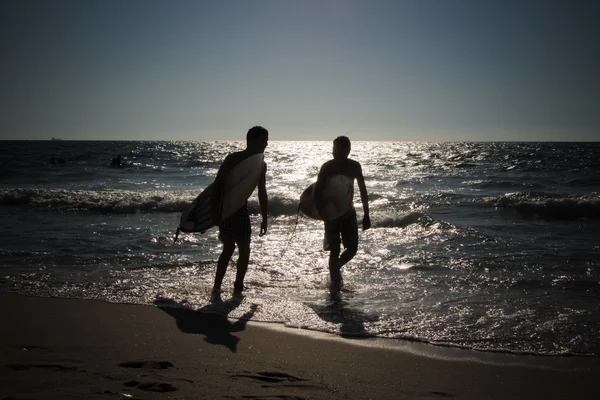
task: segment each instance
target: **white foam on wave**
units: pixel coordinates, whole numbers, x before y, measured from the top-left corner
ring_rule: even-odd
[[[193,194],[182,192],[155,191],[111,190],[85,190],[22,188],[14,189],[0,189],[0,205],[26,205],[58,211],[84,211],[106,213],[131,214],[142,212],[181,212],[193,201]]]

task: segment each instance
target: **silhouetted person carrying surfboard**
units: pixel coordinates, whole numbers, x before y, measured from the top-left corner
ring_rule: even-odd
[[[219,227],[219,238],[223,245],[223,249],[218,261],[213,290],[213,295],[220,293],[222,281],[236,246],[238,247],[238,254],[236,277],[234,285],[234,294],[240,294],[243,289],[244,278],[248,267],[250,252],[251,226],[247,204],[247,199],[257,185],[262,219],[260,235],[267,233],[267,218],[268,198],[266,188],[266,174],[267,166],[263,159],[263,153],[268,143],[268,131],[260,126],[255,126],[249,130],[246,137],[247,141],[247,146],[245,150],[229,154],[225,159],[219,170],[212,189],[211,202],[211,212],[213,223]],[[222,218],[230,204],[237,204],[243,200],[243,205],[228,217]],[[245,200],[239,197],[245,196]]]
[[[360,163],[348,158],[351,148],[349,137],[339,136],[333,142],[333,159],[323,164],[318,175],[317,181],[314,187],[314,200],[317,212],[324,221],[325,234],[324,249],[330,251],[329,260],[329,267],[331,283],[330,289],[332,293],[338,293],[342,286],[341,268],[356,255],[358,244],[358,228],[356,211],[353,204],[354,179],[358,183],[364,214],[362,224],[363,230],[368,230],[371,226],[368,203],[368,196]],[[345,248],[344,252],[340,256],[340,250],[342,242]]]

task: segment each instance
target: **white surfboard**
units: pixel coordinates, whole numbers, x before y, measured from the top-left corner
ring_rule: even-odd
[[[220,206],[221,210],[221,222],[231,216],[242,207],[257,186],[262,171],[264,156],[262,152],[251,156],[238,163],[229,173],[225,179],[224,186],[224,190]],[[203,233],[215,225],[212,220],[211,207],[211,201],[212,191],[214,183],[211,183],[208,187],[204,189],[191,205],[189,209],[182,214],[175,238],[176,241],[180,231],[185,232],[198,232]]]
[[[257,186],[263,167],[264,156],[262,152],[249,157],[239,163],[233,168],[225,179],[224,190],[221,206],[221,212],[222,220],[229,218],[244,205]]]
[[[354,180],[344,175],[335,175],[327,178],[323,193],[323,198],[325,206],[323,211],[324,219],[320,216],[317,210],[314,195],[314,188],[316,183],[311,184],[302,194],[300,200],[300,210],[306,215],[311,218],[321,220],[332,220],[340,217],[352,209],[353,205],[353,200]]]

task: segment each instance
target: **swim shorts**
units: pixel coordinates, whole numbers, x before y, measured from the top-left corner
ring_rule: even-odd
[[[325,229],[324,250],[330,250],[330,245],[343,243],[344,248],[358,248],[358,230],[357,217],[355,209],[353,209],[341,217],[330,221],[325,221]]]
[[[226,240],[232,240],[236,242],[241,241],[249,240],[251,235],[251,226],[247,204],[246,202],[239,210],[230,217],[223,221],[219,225],[219,238],[222,242]]]

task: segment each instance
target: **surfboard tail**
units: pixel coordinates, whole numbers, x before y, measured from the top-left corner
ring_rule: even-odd
[[[178,227],[174,238],[174,243],[176,242],[181,231],[180,227]]]

